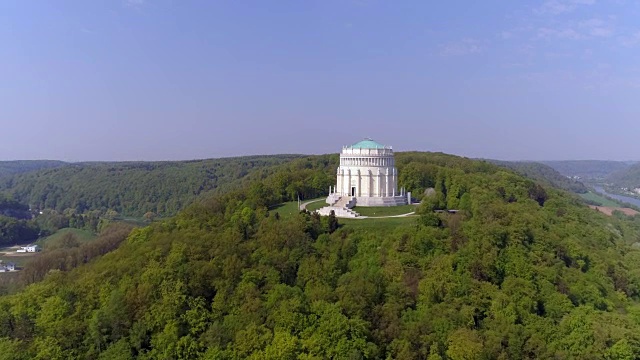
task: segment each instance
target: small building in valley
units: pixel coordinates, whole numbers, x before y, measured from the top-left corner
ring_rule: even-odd
[[[17,269],[15,263],[11,262],[7,263],[0,263],[0,272],[9,272],[16,271]]]
[[[41,247],[39,245],[35,244],[31,244],[31,245],[24,246],[17,250],[18,253],[33,253],[41,251]]]

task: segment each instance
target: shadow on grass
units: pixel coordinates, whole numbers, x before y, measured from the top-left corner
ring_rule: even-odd
[[[279,203],[281,204],[272,205],[268,207],[268,211],[271,211],[284,207],[286,203]]]

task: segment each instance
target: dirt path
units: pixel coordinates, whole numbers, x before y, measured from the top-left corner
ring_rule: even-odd
[[[355,219],[374,219],[393,218],[406,217],[410,216],[415,215],[415,212],[411,212],[409,213],[397,215],[379,216],[360,216]]]
[[[415,212],[409,212],[409,213],[397,215],[381,216],[359,216],[354,219],[377,219],[392,218],[405,217],[415,215]],[[304,210],[309,204],[321,201],[324,201],[324,199],[319,199],[321,200],[314,200],[305,202],[300,205],[300,210]]]
[[[323,199],[317,199],[319,200],[314,200],[305,202],[300,205],[300,209],[298,210],[304,210],[309,204],[322,201],[326,201]],[[328,204],[327,205],[328,207]]]

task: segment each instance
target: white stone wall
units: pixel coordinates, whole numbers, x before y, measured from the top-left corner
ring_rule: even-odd
[[[389,197],[398,195],[397,182],[397,172],[392,150],[388,148],[382,149],[361,149],[343,148],[340,158],[340,166],[337,170],[337,175],[336,194],[342,196],[371,197]],[[355,194],[352,194],[352,187],[355,187]]]

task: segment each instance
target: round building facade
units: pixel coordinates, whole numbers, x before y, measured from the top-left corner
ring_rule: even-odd
[[[331,191],[327,202],[331,204],[336,202],[341,197],[353,198],[356,206],[391,206],[407,204],[407,194],[402,190],[398,191],[398,174],[395,164],[394,156],[392,147],[383,145],[371,139],[365,139],[352,145],[343,147],[340,156],[340,165],[337,170],[337,179],[336,186]]]

